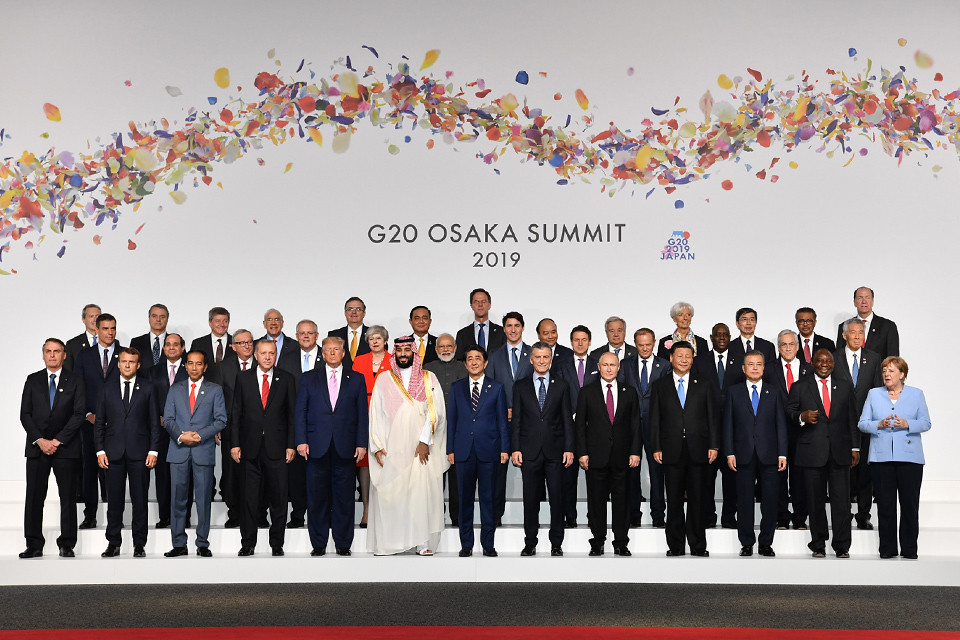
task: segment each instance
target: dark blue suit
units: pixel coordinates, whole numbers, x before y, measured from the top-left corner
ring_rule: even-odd
[[[149,485],[149,469],[144,465],[149,451],[159,452],[161,445],[161,431],[154,385],[144,376],[137,376],[136,380],[130,383],[129,406],[123,402],[122,381],[115,380],[103,387],[97,406],[94,435],[96,451],[105,451],[109,464],[107,471],[108,494],[106,538],[110,544],[120,546],[121,532],[125,500],[127,477],[129,482],[132,516],[133,542],[135,547],[144,547],[147,540],[147,496]]]
[[[640,413],[642,442],[650,477],[650,513],[654,521],[664,521],[666,506],[664,489],[663,466],[653,461],[653,452],[650,446],[650,384],[662,376],[670,373],[672,369],[669,361],[651,355],[647,364],[648,379],[645,393],[641,388],[640,379],[641,359],[637,356],[624,359],[618,375],[618,381],[634,388],[640,399]],[[641,467],[628,470],[631,476],[630,495],[630,519],[637,522],[642,518]]]
[[[760,546],[771,546],[777,523],[778,485],[778,458],[787,456],[788,448],[785,407],[781,393],[769,384],[761,384],[758,390],[758,407],[755,415],[752,404],[752,386],[748,381],[729,388],[725,403],[722,423],[725,453],[736,457],[736,478],[738,507],[737,516],[738,533],[741,546],[752,547],[757,540],[754,530],[754,498],[757,481],[759,477],[761,500],[761,518],[759,542]]]
[[[105,382],[119,379],[118,362],[119,352],[123,347],[116,340],[112,346],[113,351],[110,357],[106,375],[104,375],[99,344],[78,352],[74,365],[74,372],[80,376],[84,383],[86,412],[95,414],[97,403]],[[82,470],[81,493],[84,504],[84,519],[95,519],[98,501],[97,484],[101,471],[97,463],[93,424],[86,419],[81,426],[81,456]],[[106,489],[105,475],[102,481]]]
[[[507,407],[512,409],[514,397],[514,381],[529,376],[533,374],[533,367],[530,361],[531,348],[527,343],[521,343],[517,348],[517,370],[514,376],[512,365],[512,347],[507,343],[489,352],[488,364],[485,370],[485,375],[499,382],[503,385],[507,401]],[[505,509],[507,471],[511,465],[507,464],[498,469],[498,480],[495,496],[495,512],[498,519],[502,517]]]
[[[479,491],[481,522],[481,546],[485,549],[493,549],[496,524],[494,500],[498,469],[502,466],[501,453],[510,453],[510,442],[507,418],[507,403],[503,385],[489,377],[485,377],[481,386],[477,410],[473,411],[471,397],[474,382],[469,377],[452,382],[447,410],[447,454],[454,453],[459,493],[459,528],[462,549],[472,549],[474,545],[474,494]]]
[[[578,375],[578,359],[572,352],[569,357],[564,356],[554,360],[551,371],[552,376],[554,372],[567,383],[570,393],[571,407],[575,412],[581,388]],[[575,462],[564,470],[563,491],[564,515],[568,525],[576,523],[577,513],[579,464]],[[584,357],[584,378],[583,387],[600,378],[597,363],[588,353]]]
[[[312,548],[325,550],[331,529],[336,549],[350,549],[354,534],[355,453],[357,448],[367,448],[369,436],[369,413],[364,376],[342,365],[336,407],[332,406],[328,388],[327,365],[320,365],[302,375],[296,398],[295,423],[295,445],[307,444],[309,448],[307,463],[307,499],[308,527]]]

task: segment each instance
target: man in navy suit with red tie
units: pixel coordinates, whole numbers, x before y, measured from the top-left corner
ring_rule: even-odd
[[[738,534],[741,545],[740,556],[751,556],[757,539],[754,529],[754,498],[757,482],[760,482],[761,508],[761,519],[758,551],[760,555],[771,557],[775,555],[772,545],[776,526],[778,496],[778,473],[786,470],[787,443],[786,420],[782,398],[776,389],[764,388],[763,377],[765,358],[761,352],[754,350],[744,354],[742,369],[746,380],[731,387],[728,391],[724,407],[723,420],[724,449],[728,466],[736,475],[738,499]]]
[[[497,556],[494,544],[496,518],[494,501],[498,470],[509,460],[510,438],[508,427],[506,395],[502,384],[484,375],[487,364],[487,351],[477,345],[469,347],[464,363],[469,376],[451,383],[447,414],[447,451],[450,464],[456,465],[459,506],[458,520],[461,545],[460,557],[471,557],[474,544],[474,494],[479,496],[481,522],[481,544],[484,556]]]
[[[95,438],[99,466],[106,470],[108,485],[108,500],[106,536],[108,545],[101,557],[119,556],[127,482],[128,478],[131,498],[134,557],[144,557],[147,538],[147,499],[150,469],[156,465],[161,442],[161,435],[158,404],[154,395],[156,387],[143,376],[138,377],[140,353],[130,346],[120,351],[118,362],[119,380],[105,385],[101,392],[96,411]]]

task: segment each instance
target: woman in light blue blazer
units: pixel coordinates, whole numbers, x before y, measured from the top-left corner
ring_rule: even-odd
[[[924,460],[920,434],[930,429],[931,423],[923,393],[920,389],[903,385],[909,369],[903,358],[892,356],[883,360],[881,365],[884,387],[878,387],[870,390],[858,425],[860,430],[871,435],[869,457],[870,470],[873,478],[879,521],[879,552],[882,559],[898,556],[897,519],[897,502],[899,497],[900,512],[899,537],[900,555],[905,558],[917,559],[918,511]]]

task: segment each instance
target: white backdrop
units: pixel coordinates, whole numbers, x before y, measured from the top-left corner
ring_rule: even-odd
[[[170,328],[189,340],[206,332],[206,309],[223,304],[234,314],[230,330],[248,326],[261,336],[262,313],[271,306],[282,310],[291,336],[297,319],[311,317],[325,330],[343,325],[342,301],[357,294],[368,303],[367,324],[382,323],[399,335],[414,303],[433,309],[433,333],[454,332],[470,320],[467,292],[480,285],[493,292],[493,318],[514,309],[524,312],[529,343],[538,318],[551,315],[564,339],[578,322],[594,329],[594,347],[603,343],[603,320],[613,313],[627,318],[629,333],[645,324],[661,336],[673,328],[667,309],[680,298],[695,305],[694,330],[705,337],[714,322],[733,324],[735,308],[753,305],[759,312],[758,334],[773,341],[799,305],[813,305],[820,314],[819,332],[833,339],[837,322],[853,313],[852,291],[863,283],[876,289],[876,312],[897,321],[912,383],[925,390],[935,427],[925,439],[928,480],[960,480],[948,452],[960,446],[948,405],[956,383],[945,374],[940,348],[926,348],[923,336],[944,336],[947,326],[928,317],[957,318],[958,304],[944,289],[958,272],[955,205],[960,199],[956,150],[911,155],[899,166],[873,141],[859,136],[851,146],[870,150],[849,165],[805,145],[788,154],[780,144],[710,168],[710,179],[644,197],[651,186],[628,187],[613,197],[601,192],[599,178],[557,187],[555,172],[507,153],[492,167],[473,157],[495,148],[491,141],[443,143],[427,150],[430,131],[379,129],[361,121],[346,154],[333,153],[328,131],[321,146],[297,139],[251,152],[233,164],[215,166],[213,187],[183,185],[188,199],[178,206],[161,187],[136,210],[125,207],[115,230],[105,225],[65,233],[67,252],[57,259],[61,240],[51,234],[32,253],[16,242],[0,264],[19,273],[0,277],[7,342],[0,382],[0,480],[22,480],[23,433],[17,417],[23,378],[41,367],[41,344],[50,334],[66,340],[81,331],[80,309],[91,301],[117,316],[121,344],[146,331],[149,304],[162,301],[171,308]],[[358,71],[374,64],[380,77],[405,54],[415,76],[426,50],[441,50],[433,75],[451,71],[455,87],[482,77],[495,96],[510,93],[553,116],[555,126],[584,114],[573,97],[582,88],[595,121],[639,130],[653,107],[687,106],[697,121],[697,101],[707,88],[720,99],[717,75],[746,76],[748,66],[779,83],[805,72],[826,89],[828,68],[856,75],[872,57],[874,71],[903,65],[925,90],[953,91],[960,76],[960,47],[954,34],[960,8],[953,0],[912,2],[907,23],[901,2],[794,3],[688,2],[681,6],[650,2],[398,3],[257,2],[71,3],[40,12],[25,5],[8,6],[0,106],[3,159],[48,149],[85,151],[134,122],[167,118],[182,124],[189,108],[217,110],[232,96],[256,100],[253,78],[262,70],[290,79],[303,58],[319,79],[341,71],[330,63],[349,54]],[[528,224],[625,224],[620,243],[528,243]],[[430,225],[513,224],[519,243],[432,243],[426,237]],[[413,244],[373,244],[366,235],[373,224],[416,225],[420,236]],[[693,261],[662,261],[661,250],[674,230],[689,231]],[[517,267],[474,267],[474,253],[520,253]],[[777,156],[779,183],[757,180],[743,165],[761,168]],[[213,71],[229,67],[232,89],[217,88]],[[918,48],[934,58],[933,68],[918,69],[913,56]],[[59,106],[61,122],[43,116],[46,102]],[[530,74],[526,87],[514,81],[520,69]],[[377,48],[379,61],[362,44]]]

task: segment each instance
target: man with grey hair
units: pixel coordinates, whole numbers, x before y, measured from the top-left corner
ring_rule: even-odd
[[[600,356],[604,353],[609,352],[615,353],[621,363],[625,358],[634,357],[638,354],[635,347],[626,343],[626,323],[624,319],[618,316],[611,316],[605,322],[605,331],[608,341],[606,344],[592,351],[590,355],[595,361],[599,361]]]
[[[448,333],[444,333],[436,338],[436,358],[422,367],[436,376],[444,395],[444,404],[448,405],[451,385],[456,381],[467,377],[467,372],[464,361],[456,359],[456,342],[454,336]],[[455,463],[451,463],[449,470],[445,474],[445,480],[448,486],[449,512],[453,526],[458,526],[459,502],[459,496]]]
[[[298,351],[297,342],[291,339],[282,332],[284,321],[282,314],[276,308],[270,308],[264,314],[263,325],[267,333],[259,339],[262,340],[270,340],[276,344],[277,348],[277,365],[284,361],[284,357],[288,357],[292,358]]]
[[[857,312],[857,317],[864,323],[864,338],[863,345],[879,355],[881,360],[889,356],[900,356],[899,341],[899,335],[896,323],[886,318],[878,316],[873,312],[874,298],[874,293],[872,289],[862,285],[854,291],[854,301]],[[842,322],[838,328],[837,347],[841,348],[844,343],[844,327]]]
[[[65,350],[66,358],[63,364],[63,368],[68,371],[72,371],[75,358],[80,351],[97,343],[97,336],[96,319],[101,313],[101,307],[96,304],[88,304],[83,307],[81,318],[85,328],[84,332],[70,339],[66,344]]]

